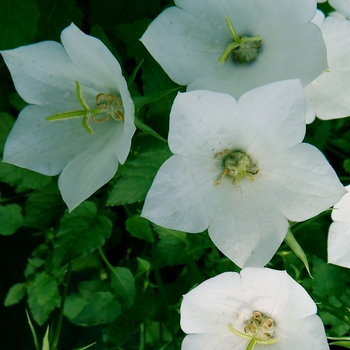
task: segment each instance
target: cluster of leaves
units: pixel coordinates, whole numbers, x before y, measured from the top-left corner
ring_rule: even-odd
[[[87,329],[82,338],[69,343],[65,348],[88,345],[87,335],[91,326],[99,326],[103,333],[91,349],[179,349],[183,335],[179,325],[179,309],[182,295],[204,280],[225,271],[240,271],[237,267],[217,250],[206,233],[194,235],[158,227],[140,217],[143,201],[159,167],[171,154],[166,143],[144,132],[138,132],[133,139],[130,156],[113,180],[72,212],[68,214],[57,187],[57,178],[50,178],[0,162],[1,197],[0,202],[0,231],[3,248],[12,245],[12,251],[4,256],[17,255],[17,242],[21,241],[30,247],[37,245],[26,258],[27,266],[12,266],[16,270],[25,270],[14,285],[1,284],[6,288],[4,304],[8,307],[25,300],[35,327],[50,324],[49,342],[55,350],[61,328],[60,317],[64,315],[63,330],[68,323]],[[112,1],[102,0],[57,0],[49,2],[29,0],[8,2],[6,11],[0,11],[0,49],[9,49],[43,40],[59,40],[59,34],[72,21],[86,32],[101,39],[118,59],[126,77],[131,77],[137,65],[141,64],[131,89],[133,97],[160,95],[176,87],[138,40],[154,17],[173,2],[157,0]],[[293,226],[293,233],[304,251],[311,267],[311,278],[300,260],[287,244],[283,245],[268,266],[286,270],[303,285],[318,304],[320,314],[329,336],[338,337],[349,333],[350,280],[346,269],[327,264],[326,250],[330,213],[326,212],[313,220]],[[350,182],[350,157],[349,119],[326,122],[316,121],[308,128],[306,141],[318,147],[328,158],[345,185]],[[16,93],[5,65],[0,61],[0,156],[5,142],[17,114],[24,104]],[[137,109],[137,117],[166,139],[168,131],[169,113],[176,91]],[[15,317],[26,319],[23,302],[22,312]],[[77,334],[74,327],[71,334]]]

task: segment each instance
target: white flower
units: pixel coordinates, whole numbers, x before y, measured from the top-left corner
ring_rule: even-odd
[[[215,349],[226,350],[247,350],[249,344],[256,343],[254,349],[313,350],[324,350],[329,349],[323,325],[320,319],[316,314],[316,306],[305,290],[284,271],[279,271],[263,268],[244,268],[241,273],[227,272],[214,277],[204,282],[185,295],[181,307],[181,326],[184,332],[188,334],[182,344],[182,350],[211,350]]]
[[[306,122],[311,123],[315,118],[315,114],[319,119],[327,120],[345,117],[350,115],[350,22],[344,19],[333,17],[327,17],[320,26],[325,42],[327,49],[327,55],[329,67],[325,72],[305,88],[305,92],[307,101],[307,109]]]
[[[350,0],[329,0],[329,4],[335,9],[338,11],[331,12],[329,15],[335,16],[338,17],[345,19],[350,19]]]
[[[276,0],[175,0],[177,7],[170,7],[153,21],[141,39],[143,43],[173,81],[186,86],[188,90],[202,89],[228,93],[238,98],[250,89],[276,81],[299,78],[304,87],[321,74],[327,67],[325,46],[319,28],[310,22],[316,14],[316,0],[288,0],[284,1]],[[232,46],[241,41],[236,49]],[[242,61],[251,63],[236,63]]]
[[[348,268],[350,268],[350,192],[350,185],[345,187],[348,191],[338,203],[334,205],[334,208],[332,212],[332,218],[334,222],[330,225],[328,237],[328,262],[330,263]]]
[[[63,45],[52,41],[47,41],[7,51],[1,52],[10,71],[17,91],[29,105],[22,110],[14,127],[9,136],[5,146],[3,161],[50,176],[60,174],[59,187],[63,198],[71,211],[107,182],[115,175],[119,163],[124,163],[130,150],[131,140],[135,130],[133,122],[134,114],[134,106],[119,64],[103,43],[98,39],[85,35],[73,24],[62,32],[61,38]],[[71,116],[75,119],[57,121],[49,121],[44,119],[53,115],[52,120]],[[77,119],[79,112],[82,118]]]
[[[217,247],[239,266],[254,266],[261,267],[268,263],[285,237],[289,225],[288,220],[301,221],[311,218],[334,204],[341,198],[345,191],[333,170],[320,152],[313,146],[301,143],[305,133],[304,95],[299,81],[294,80],[273,83],[250,91],[243,95],[238,102],[230,95],[206,91],[196,91],[180,94],[175,98],[170,117],[169,146],[174,155],[162,165],[147,195],[142,215],[160,226],[192,233],[202,232],[208,228],[209,235]]]

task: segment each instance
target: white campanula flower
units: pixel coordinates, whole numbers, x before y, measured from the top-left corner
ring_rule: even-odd
[[[332,218],[334,222],[330,225],[328,237],[328,262],[330,263],[348,268],[350,268],[350,192],[350,185],[345,187],[348,191],[338,203],[334,205],[334,208],[332,212]]]
[[[328,120],[350,116],[350,21],[335,17],[327,17],[320,25],[321,30],[327,49],[328,69],[320,76],[307,86],[305,87],[305,91],[307,102],[307,109],[306,122],[310,123],[317,117],[323,120]]]
[[[71,210],[105,184],[115,175],[119,163],[124,163],[130,150],[131,140],[135,130],[134,121],[134,106],[119,64],[112,54],[101,41],[85,34],[73,24],[61,32],[62,45],[52,40],[1,52],[11,74],[18,93],[29,105],[22,110],[6,142],[3,161],[50,176],[60,174],[59,186],[63,199]]]
[[[278,271],[265,268],[244,268],[240,273],[226,272],[205,281],[185,295],[181,307],[181,326],[183,331],[188,334],[182,344],[182,350],[211,350],[215,349],[226,350],[266,349],[271,350],[324,350],[329,349],[322,321],[316,314],[316,306],[305,290],[284,271]]]
[[[298,222],[311,218],[336,203],[345,192],[335,173],[319,150],[310,145],[302,143],[305,133],[305,101],[302,87],[298,80],[273,83],[247,92],[237,102],[231,95],[207,91],[196,91],[180,94],[175,98],[170,117],[169,146],[174,155],[161,166],[146,198],[142,215],[160,226],[192,233],[201,232],[208,229],[209,235],[217,247],[240,267],[247,266],[261,267],[268,263],[286,236],[289,225],[288,220]]]
[[[285,0],[175,0],[176,7],[169,7],[153,21],[140,40],[173,81],[179,84],[188,85],[187,90],[201,89],[229,93],[237,99],[244,93],[253,88],[284,79],[300,79],[304,87],[321,74],[327,67],[325,46],[319,28],[311,22],[316,12],[317,0]]]

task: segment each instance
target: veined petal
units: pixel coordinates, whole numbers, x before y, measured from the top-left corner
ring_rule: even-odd
[[[118,141],[118,129],[123,129],[116,123],[110,120],[110,123],[102,123],[100,129],[103,129],[84,151],[79,153],[69,162],[60,175],[58,184],[63,198],[71,212],[76,207],[82,202],[89,197],[97,190],[109,181],[116,174],[119,163],[115,151]]]
[[[350,222],[336,221],[331,224],[329,229],[328,238],[328,245],[327,243],[328,251],[328,263],[330,263],[348,268],[350,268]]]

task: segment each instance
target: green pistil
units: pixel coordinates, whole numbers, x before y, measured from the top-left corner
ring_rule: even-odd
[[[237,63],[250,63],[254,61],[257,57],[259,53],[260,47],[262,43],[262,39],[260,36],[248,37],[239,37],[229,17],[226,17],[226,22],[228,26],[230,32],[233,39],[233,42],[228,45],[222,54],[219,59],[219,63],[224,64],[227,60],[231,53],[234,59]]]
[[[81,110],[77,110],[64,112],[53,115],[45,118],[45,120],[50,121],[55,121],[71,119],[76,118],[82,118],[82,126],[89,134],[93,134],[93,131],[90,125],[90,119],[97,123],[99,123],[107,121],[111,118],[117,121],[124,121],[124,110],[122,106],[121,100],[116,96],[112,95],[98,94],[96,97],[96,101],[97,107],[92,109],[88,105],[83,96],[81,87],[80,83],[76,80],[76,96],[79,103],[82,108]],[[106,115],[105,117],[98,119],[96,116],[104,112]],[[101,99],[105,99],[107,103],[103,104],[99,103]]]

